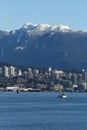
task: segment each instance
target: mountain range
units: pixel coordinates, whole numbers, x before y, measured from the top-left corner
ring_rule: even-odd
[[[53,26],[46,24],[37,24],[27,23],[20,28],[21,29],[15,30],[11,30],[13,31],[7,30],[0,30],[0,62],[5,62],[10,63],[16,65],[28,66],[37,67],[48,67],[50,66],[54,68],[65,69],[82,69],[82,68],[86,69],[87,67],[87,31],[82,31],[71,29],[70,27],[63,25],[57,25]]]

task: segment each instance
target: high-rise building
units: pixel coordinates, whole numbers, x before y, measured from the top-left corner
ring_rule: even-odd
[[[21,76],[22,76],[22,70],[20,69],[18,69],[18,75]]]
[[[9,68],[10,76],[15,76],[15,67],[14,66],[10,66]]]
[[[82,71],[82,86],[83,84],[85,91],[87,88],[87,73],[83,68]]]
[[[48,69],[48,74],[51,75],[52,73],[52,68],[50,66]]]
[[[30,68],[28,68],[28,78],[30,79],[34,78],[33,77],[32,69]]]
[[[39,70],[38,69],[34,69],[33,71],[33,75],[36,77],[38,77],[39,73]]]
[[[78,76],[75,72],[72,76],[72,78],[73,84],[77,84],[78,82]]]
[[[4,66],[4,76],[6,77],[10,77],[9,68],[10,67]]]

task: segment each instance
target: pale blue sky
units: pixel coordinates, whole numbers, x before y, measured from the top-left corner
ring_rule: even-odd
[[[87,0],[0,0],[0,30],[3,29],[9,29],[11,30],[18,29],[26,23],[29,22],[34,24],[38,24],[45,23],[52,25],[62,24],[63,25],[67,25],[71,27],[72,29],[83,30],[87,30]]]

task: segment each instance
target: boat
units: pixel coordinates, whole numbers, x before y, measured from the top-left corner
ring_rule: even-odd
[[[18,93],[21,91],[18,89],[15,91]]]
[[[64,92],[60,92],[58,96],[56,97],[61,98],[67,98],[67,96]]]

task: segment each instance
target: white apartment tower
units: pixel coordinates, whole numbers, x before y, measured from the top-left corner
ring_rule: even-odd
[[[6,77],[10,77],[9,71],[9,67],[5,66],[4,67],[4,76]]]
[[[10,66],[9,68],[10,76],[15,76],[15,67],[14,66]]]
[[[32,69],[30,68],[28,68],[28,78],[31,78],[29,79],[33,78],[33,76]]]
[[[11,67],[4,66],[4,76],[6,77],[15,76],[15,67],[13,66],[9,66]]]

